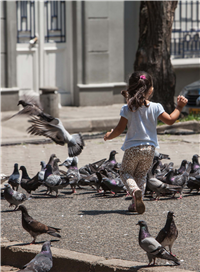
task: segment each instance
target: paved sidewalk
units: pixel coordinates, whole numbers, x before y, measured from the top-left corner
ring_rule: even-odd
[[[72,272],[80,271],[78,263],[90,266],[87,271],[101,272],[110,271],[151,271],[156,272],[197,270],[198,262],[197,250],[198,244],[194,248],[195,234],[189,231],[191,226],[189,220],[184,219],[189,215],[194,219],[193,224],[197,229],[198,223],[198,195],[187,195],[180,201],[165,199],[157,203],[146,199],[147,211],[144,215],[130,216],[126,211],[129,199],[122,197],[113,198],[108,195],[104,198],[89,190],[79,190],[76,195],[71,195],[69,188],[57,198],[44,198],[41,191],[34,192],[34,199],[25,203],[33,217],[40,218],[46,222],[50,220],[49,224],[62,226],[62,239],[58,242],[54,243],[53,248],[56,258],[55,265],[60,262],[61,255],[59,255],[59,250],[70,249],[69,256],[65,254],[65,262],[77,264],[77,269]],[[26,117],[17,117],[1,123],[2,133],[1,137],[2,165],[1,172],[8,175],[12,172],[15,161],[28,167],[28,172],[31,177],[37,172],[40,160],[47,161],[51,153],[55,153],[63,161],[67,156],[67,148],[53,144],[46,145],[48,139],[38,136],[29,136],[26,131],[29,124]],[[150,230],[154,236],[162,226],[165,219],[165,212],[170,209],[176,210],[176,220],[180,233],[178,240],[174,246],[174,252],[184,259],[180,267],[171,267],[164,264],[154,267],[140,267],[141,263],[147,264],[147,258],[136,242],[138,235],[138,229],[134,226],[140,218],[150,222]],[[59,116],[65,127],[70,133],[81,132],[84,136],[97,134],[112,128],[117,124],[122,104],[102,107],[61,107]],[[200,134],[189,134],[199,126],[199,122],[192,122],[189,127],[184,124],[175,124],[173,128],[184,130],[189,135],[165,135],[166,127],[160,128],[159,140],[161,153],[170,154],[171,159],[174,163],[174,167],[178,167],[183,158],[191,160],[192,155],[196,153],[200,154]],[[79,157],[79,167],[108,156],[109,152],[114,149],[118,150],[117,160],[121,161],[123,154],[121,147],[125,135],[111,141],[103,142],[103,133],[99,139],[87,140],[85,148]],[[10,240],[20,242],[27,242],[30,238],[28,234],[21,231],[21,216],[16,212],[7,213],[8,207],[6,201],[2,199],[2,236]],[[4,243],[4,254],[9,257],[7,264],[18,251],[19,261],[25,252],[29,261],[40,249],[41,245],[32,245],[31,249],[34,253],[29,253],[29,247],[11,246],[14,242]],[[102,256],[106,259],[99,262],[88,260],[84,253]],[[72,257],[71,252],[83,253],[80,263]],[[3,112],[1,117],[11,116],[17,112]],[[52,214],[58,214],[52,219],[49,215],[49,206],[52,206]],[[14,233],[11,222],[16,222]],[[88,237],[86,234],[88,225],[90,232]],[[107,232],[103,231],[106,223]],[[53,271],[60,272],[56,267]],[[43,205],[44,209],[38,209]],[[132,260],[139,262],[134,264]],[[41,237],[38,242],[45,238]],[[33,143],[38,145],[27,144]]]

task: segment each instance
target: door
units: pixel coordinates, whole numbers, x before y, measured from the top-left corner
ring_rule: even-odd
[[[16,1],[17,17],[17,86],[19,87],[22,94],[39,95],[39,87],[57,87],[60,94],[60,101],[61,105],[71,105],[73,101],[71,73],[72,69],[72,59],[71,55],[72,47],[71,43],[72,39],[71,22],[71,2],[65,1]]]

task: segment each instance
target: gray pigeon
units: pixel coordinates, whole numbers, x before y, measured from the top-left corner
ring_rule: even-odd
[[[50,193],[55,190],[56,194],[56,198],[58,195],[58,189],[62,189],[68,185],[69,185],[69,179],[67,177],[54,174],[53,173],[51,165],[47,164],[44,179],[44,183],[43,183],[48,189],[49,187]]]
[[[136,224],[140,226],[139,237],[139,244],[142,249],[146,252],[149,260],[149,266],[152,262],[153,259],[153,265],[155,265],[155,259],[158,258],[164,259],[172,261],[177,265],[180,265],[180,263],[178,259],[169,252],[155,239],[150,235],[146,222],[142,220],[141,220]]]
[[[50,241],[48,241],[43,244],[40,254],[39,252],[30,262],[25,265],[24,265],[23,269],[17,271],[20,272],[25,272],[23,271],[30,272],[48,272],[53,267],[53,263],[51,249],[50,250],[51,245]]]
[[[155,192],[156,196],[155,200],[159,200],[160,196],[160,194],[173,194],[173,197],[178,191],[179,193],[181,189],[182,191],[182,187],[180,186],[168,184],[163,182],[156,178],[149,178],[151,179],[147,180],[147,186],[148,188],[152,193]]]
[[[8,183],[11,185],[13,190],[15,190],[15,187],[17,192],[20,182],[20,174],[18,168],[18,163],[15,163],[14,165],[14,169],[12,175],[11,174],[8,180]]]
[[[170,253],[172,254],[172,247],[175,240],[177,239],[178,235],[178,230],[175,224],[174,219],[174,212],[169,211],[167,215],[167,219],[164,228],[161,229],[156,238],[157,241],[164,247],[168,246],[169,248]]]
[[[46,165],[47,164],[43,161],[40,162],[41,168],[41,169],[38,173],[38,181],[40,182],[44,180],[45,171]]]
[[[80,133],[71,135],[65,128],[62,123],[60,119],[52,117],[52,119],[48,120],[47,120],[40,115],[40,117],[35,116],[30,119],[29,122],[33,124],[26,130],[32,135],[38,135],[47,137],[53,140],[55,143],[63,146],[67,143],[68,147],[68,151],[69,157],[71,157],[78,156],[82,151],[84,146],[84,142],[81,134]]]
[[[23,203],[25,201],[31,199],[31,197],[26,198],[28,197],[23,193],[20,193],[12,189],[10,185],[9,184],[5,184],[4,192],[4,196],[6,200],[10,203],[10,206],[15,205],[15,209],[13,210],[16,210],[18,206],[19,205]]]
[[[175,176],[172,177],[170,181],[170,184],[174,185],[181,186],[181,190],[179,190],[180,194],[179,200],[180,199],[182,199],[182,192],[189,178],[190,170],[191,172],[191,167],[192,163],[190,162],[189,161],[187,168],[183,174]]]

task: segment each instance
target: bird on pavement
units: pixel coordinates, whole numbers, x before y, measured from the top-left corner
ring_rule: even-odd
[[[51,244],[51,242],[50,241],[46,241],[42,246],[41,252],[36,255],[30,262],[23,266],[23,269],[18,270],[17,272],[46,272],[50,271],[53,266],[53,262],[51,248],[50,250]]]
[[[199,156],[200,155],[196,154],[194,156],[193,154],[192,160],[191,173],[193,173],[197,171],[200,167],[199,161],[198,160]]]
[[[10,203],[10,206],[9,207],[14,205],[15,207],[14,211],[15,210],[17,209],[18,205],[22,204],[25,201],[31,199],[30,195],[28,198],[24,193],[20,193],[17,191],[13,190],[9,184],[5,184],[4,191],[4,196],[6,200]]]
[[[200,186],[200,175],[198,175],[194,177],[189,176],[189,178],[187,182],[187,186],[190,190],[190,194],[192,191],[193,190],[197,190],[197,194],[199,192]]]
[[[190,162],[188,162],[188,165],[185,171],[186,172],[182,172],[184,173],[180,175],[176,175],[170,178],[172,179],[168,180],[170,181],[166,180],[166,183],[174,185],[181,186],[181,190],[179,190],[180,195],[179,199],[182,199],[182,192],[185,186],[186,185],[189,178],[190,170],[191,172],[191,167],[192,163]]]
[[[168,184],[163,182],[156,178],[151,178],[147,180],[147,186],[148,188],[151,192],[156,194],[156,196],[155,200],[159,200],[161,194],[173,194],[173,196],[183,188],[180,186]]]
[[[173,261],[176,265],[180,265],[180,263],[178,259],[169,252],[155,239],[150,235],[146,222],[143,220],[141,220],[136,224],[140,226],[139,237],[139,244],[140,246],[147,254],[149,261],[148,265],[152,265],[151,264],[153,260],[153,265],[155,265],[155,262],[156,258],[159,258],[168,260]]]
[[[18,167],[18,163],[15,163],[14,165],[14,169],[12,174],[10,176],[8,180],[8,182],[12,187],[14,191],[16,187],[16,191],[18,190],[20,182],[20,175]]]
[[[174,242],[177,238],[178,236],[178,230],[175,224],[174,219],[173,217],[175,216],[174,213],[175,212],[169,211],[167,215],[167,218],[165,226],[161,229],[156,238],[157,241],[164,247],[168,246],[169,248],[170,253],[172,254],[172,247]]]
[[[20,205],[17,210],[21,210],[22,214],[22,225],[25,230],[34,238],[32,242],[29,244],[34,244],[38,235],[45,234],[45,233],[58,238],[61,238],[61,236],[59,233],[61,229],[59,228],[51,227],[44,224],[34,219],[29,215],[27,210],[25,206],[24,205]]]
[[[188,161],[184,159],[185,160],[182,160],[180,167],[177,169],[175,169],[175,175],[183,174],[184,171],[185,173],[187,162],[188,164]]]
[[[69,184],[69,180],[66,176],[62,176],[54,174],[53,173],[51,165],[47,164],[44,178],[43,185],[45,185],[49,190],[51,194],[53,190],[54,191],[56,192],[56,198],[58,195],[58,191],[59,189],[63,189],[65,187]]]

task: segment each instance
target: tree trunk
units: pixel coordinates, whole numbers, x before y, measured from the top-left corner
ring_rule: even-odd
[[[138,49],[136,55],[136,59],[134,65],[134,71],[145,71],[152,75],[153,79],[154,90],[154,94],[152,100],[158,102],[162,104],[166,112],[171,113],[174,109],[174,100],[176,77],[171,63],[170,56],[170,47],[172,26],[174,17],[174,12],[177,6],[178,1],[142,1],[140,8],[139,36],[139,40]]]

